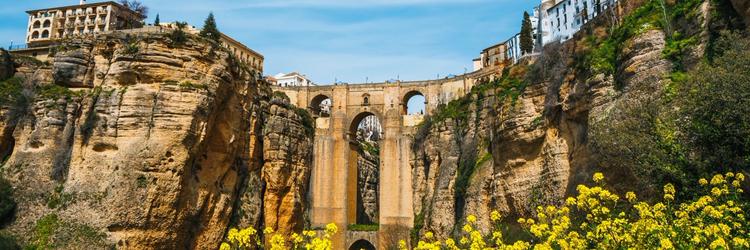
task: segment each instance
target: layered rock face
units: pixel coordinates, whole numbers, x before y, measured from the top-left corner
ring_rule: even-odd
[[[263,167],[262,179],[265,183],[265,194],[262,202],[265,212],[265,226],[274,228],[283,233],[299,232],[305,228],[308,201],[306,197],[311,171],[310,166],[313,157],[312,152],[313,143],[312,138],[312,131],[309,126],[302,123],[303,119],[289,104],[272,102],[269,111],[265,131],[263,152],[265,163]]]
[[[379,157],[366,152],[361,152],[357,159],[358,176],[357,189],[357,207],[358,205],[357,211],[361,214],[358,214],[357,224],[377,224],[379,216],[378,210],[379,206],[378,183],[379,185],[379,166],[380,164]]]
[[[16,219],[7,229],[27,241],[35,241],[34,226],[41,217],[54,213],[62,221],[84,224],[105,236],[102,240],[91,242],[57,242],[56,248],[77,248],[112,245],[129,249],[212,249],[217,247],[228,228],[236,223],[258,226],[277,225],[284,230],[298,229],[304,222],[304,194],[308,184],[311,134],[301,131],[302,118],[269,103],[270,90],[267,84],[259,80],[259,72],[251,72],[219,46],[190,36],[185,43],[175,43],[163,34],[115,34],[68,42],[57,49],[50,66],[22,65],[15,74],[26,79],[25,85],[36,92],[26,114],[12,128],[12,151],[1,172],[15,187],[19,203]]]
[[[665,46],[665,34],[658,30],[651,30],[629,39],[623,47],[615,74],[611,76],[600,74],[584,74],[570,66],[575,54],[585,45],[585,41],[573,39],[562,45],[551,45],[552,50],[544,53],[559,53],[558,57],[544,60],[561,63],[562,73],[554,79],[529,83],[516,98],[491,90],[467,98],[468,115],[459,120],[449,119],[434,121],[417,132],[412,159],[416,228],[422,232],[430,231],[441,237],[451,236],[464,223],[463,218],[470,214],[477,215],[480,229],[488,230],[491,210],[498,210],[512,222],[519,216],[532,216],[537,205],[558,204],[567,196],[575,194],[575,185],[585,182],[591,175],[596,162],[589,146],[590,126],[606,117],[622,103],[639,103],[661,93],[665,74],[671,71],[672,63],[662,57],[662,51]],[[525,70],[528,62],[523,62],[515,68]]]

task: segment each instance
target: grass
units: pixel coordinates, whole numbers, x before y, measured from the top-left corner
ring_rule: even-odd
[[[351,224],[347,226],[347,229],[350,231],[368,231],[366,232],[378,231],[379,229],[379,225],[377,224]]]
[[[66,193],[63,191],[63,187],[62,185],[58,185],[55,189],[53,193],[48,197],[47,204],[48,208],[53,209],[66,207],[74,198],[74,195],[70,193]]]
[[[23,78],[14,77],[0,82],[0,105],[6,106],[11,105],[16,102],[18,96],[20,96],[23,89]]]
[[[208,88],[207,84],[197,84],[190,81],[183,81],[178,84],[179,87],[183,89],[198,90],[208,90]]]
[[[37,221],[34,227],[29,245],[24,249],[46,249],[77,248],[74,246],[86,246],[90,249],[103,249],[105,244],[105,235],[92,227],[82,224],[64,221],[56,214],[52,213],[44,216]]]

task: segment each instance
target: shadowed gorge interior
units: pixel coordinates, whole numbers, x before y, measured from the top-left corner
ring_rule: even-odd
[[[378,224],[379,208],[379,184],[380,162],[380,147],[379,142],[382,137],[382,127],[379,119],[372,113],[366,112],[356,116],[352,123],[350,130],[350,152],[349,171],[350,175],[349,184],[349,192],[348,196],[352,208],[349,213],[350,221],[365,225]]]

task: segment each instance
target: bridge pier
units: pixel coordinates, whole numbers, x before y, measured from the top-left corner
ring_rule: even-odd
[[[435,111],[440,103],[446,103],[462,96],[476,83],[476,79],[465,76],[459,78],[421,82],[323,86],[282,88],[274,87],[274,91],[282,91],[287,95],[292,103],[299,107],[313,107],[326,97],[331,99],[330,116],[317,118],[315,132],[313,170],[311,181],[310,196],[312,207],[310,214],[312,227],[319,228],[333,222],[338,226],[339,231],[333,239],[333,249],[347,249],[355,242],[367,241],[379,249],[386,249],[398,245],[398,240],[407,240],[414,221],[412,179],[412,172],[410,164],[411,146],[416,125],[421,121],[422,116],[409,116],[405,114],[405,107],[408,97],[417,93],[425,97],[427,115]],[[383,129],[383,137],[380,142],[380,157],[378,194],[379,200],[379,228],[377,232],[348,232],[348,225],[357,223],[357,168],[349,165],[357,160],[350,145],[353,124],[362,114],[372,114],[378,117]]]

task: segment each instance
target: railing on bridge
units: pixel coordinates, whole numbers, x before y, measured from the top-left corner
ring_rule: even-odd
[[[29,47],[25,44],[12,44],[14,45],[9,45],[7,48],[8,51],[21,50],[26,49]]]

